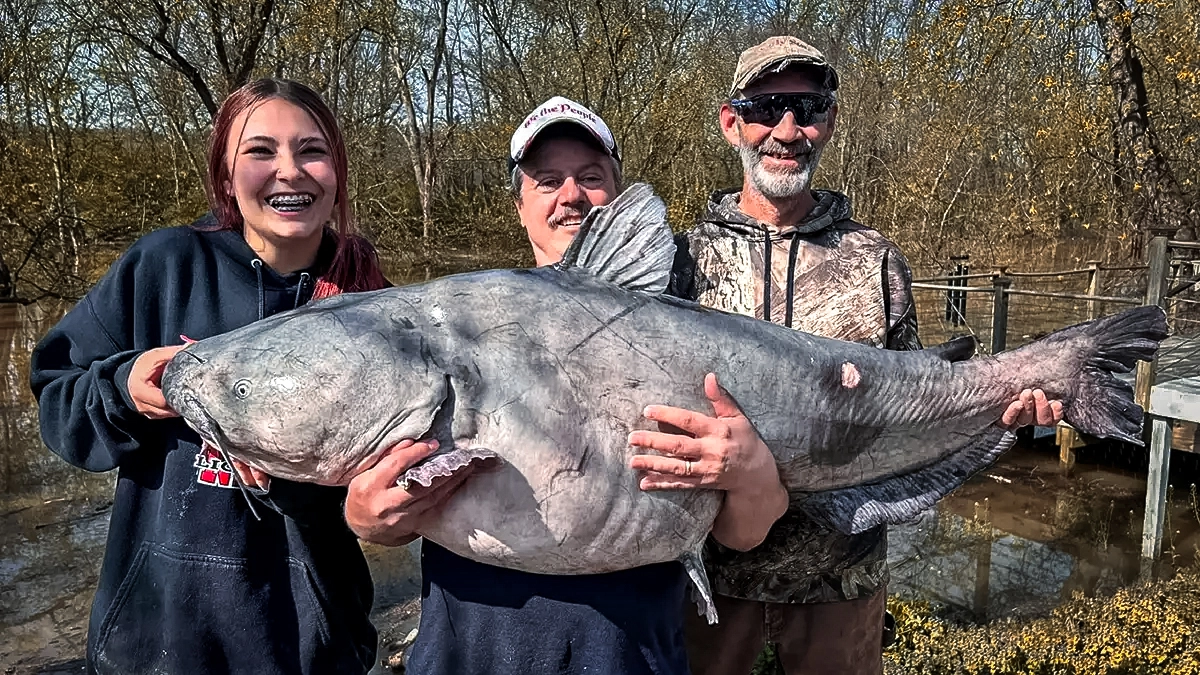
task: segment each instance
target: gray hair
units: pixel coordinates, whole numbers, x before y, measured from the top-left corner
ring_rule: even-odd
[[[517,203],[521,203],[521,191],[524,173],[518,163],[511,169],[509,189],[513,198]],[[615,186],[618,193],[622,190],[623,180],[622,166],[621,161],[616,158],[609,155],[611,163]]]

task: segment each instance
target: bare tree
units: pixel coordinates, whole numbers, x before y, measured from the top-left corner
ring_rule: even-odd
[[[451,89],[453,77],[447,44],[447,36],[450,24],[450,0],[435,0],[416,14],[399,18],[409,20],[418,27],[415,38],[407,41],[401,39],[399,30],[393,30],[389,38],[389,49],[404,112],[401,124],[402,137],[408,150],[420,203],[422,222],[422,243],[428,247],[433,224],[434,193],[441,151],[452,138],[454,127],[452,108],[453,93]],[[444,115],[439,119],[438,110],[444,110]]]
[[[1182,199],[1180,187],[1164,154],[1159,147],[1150,117],[1150,105],[1145,82],[1144,69],[1133,34],[1133,12],[1124,0],[1091,0],[1094,18],[1102,38],[1107,58],[1108,75],[1115,105],[1113,124],[1115,167],[1113,174],[1113,185],[1126,194],[1132,210],[1131,215],[1134,225],[1148,236],[1159,234],[1173,235],[1183,227],[1190,226],[1187,206]]]
[[[168,4],[163,0],[143,0],[137,3],[126,0],[112,0],[94,4],[91,15],[99,27],[128,40],[149,56],[186,79],[211,117],[215,117],[221,96],[247,82],[256,67],[264,37],[276,6],[275,0],[249,0],[245,2],[206,0]],[[215,63],[208,62],[209,54]],[[199,36],[208,36],[205,42]]]

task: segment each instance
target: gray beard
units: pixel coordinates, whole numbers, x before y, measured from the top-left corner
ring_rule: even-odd
[[[824,147],[816,148],[806,141],[795,143],[795,150],[808,149],[807,154],[797,154],[796,158],[801,164],[795,171],[771,171],[762,166],[762,158],[764,154],[789,148],[768,137],[765,141],[756,148],[743,141],[738,149],[744,170],[754,188],[764,196],[771,199],[783,199],[794,198],[809,189],[812,177]]]

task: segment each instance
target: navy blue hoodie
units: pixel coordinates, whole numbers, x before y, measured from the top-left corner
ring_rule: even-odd
[[[281,276],[260,262],[239,233],[180,227],[156,231],[138,240],[90,291],[41,341],[32,355],[31,384],[39,405],[42,436],[50,449],[75,466],[92,471],[119,471],[104,560],[90,619],[87,658],[90,673],[365,673],[373,664],[377,636],[368,618],[373,594],[368,567],[355,537],[346,526],[340,509],[346,490],[274,480],[267,496],[247,499],[221,459],[202,452],[198,437],[179,419],[151,420],[135,411],[126,386],[134,360],[147,349],[181,343],[180,334],[196,340],[228,331],[308,301],[314,287],[314,269]],[[315,270],[331,258],[332,241],[326,237]]]

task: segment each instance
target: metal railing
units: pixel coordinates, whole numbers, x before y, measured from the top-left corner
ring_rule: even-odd
[[[1170,337],[1161,345],[1153,362],[1138,362],[1134,383],[1135,401],[1149,411],[1150,393],[1156,383],[1178,378],[1200,377],[1200,242],[1172,241],[1165,237],[1154,237],[1148,244],[1146,265],[1103,266],[1098,262],[1087,262],[1086,267],[1045,272],[1014,272],[1000,266],[989,273],[969,273],[964,255],[952,260],[955,273],[914,280],[912,285],[923,338],[930,344],[953,337],[955,332],[970,331],[995,354],[1008,348],[1014,333],[1019,341],[1035,339],[1040,335],[1082,321],[1096,319],[1131,305],[1158,305],[1166,311]],[[1148,416],[1147,429],[1153,419],[1154,442],[1150,443],[1142,556],[1149,561],[1159,556],[1165,523],[1166,495],[1170,453],[1170,420]],[[1061,462],[1070,467],[1079,440],[1074,430],[1064,424],[1058,435]],[[944,304],[945,314],[939,315],[935,310]],[[976,283],[987,278],[988,284]]]
[[[928,342],[944,341],[963,329],[977,336],[990,353],[997,353],[1009,347],[1010,328],[1016,326],[1022,329],[1019,341],[1026,341],[1067,325],[1097,318],[1122,307],[1142,304],[1144,284],[1137,277],[1143,276],[1150,266],[1104,266],[1097,262],[1089,262],[1085,268],[1042,272],[1015,272],[1003,267],[984,273],[951,274],[917,279],[912,284],[921,316],[922,332]],[[944,293],[946,312],[941,320],[928,321],[935,316],[928,308],[936,305],[930,292]],[[1013,298],[1042,299],[1042,303],[1016,302]],[[984,279],[990,280],[986,285],[968,283]],[[979,296],[979,302],[968,301],[970,296]]]

